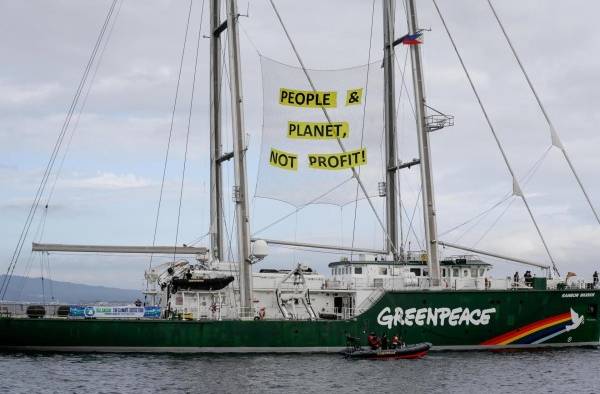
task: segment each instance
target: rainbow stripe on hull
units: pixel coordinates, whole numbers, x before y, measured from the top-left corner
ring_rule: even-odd
[[[582,323],[584,318],[571,309],[570,311],[534,322],[490,339],[481,343],[481,345],[498,345],[521,344],[539,344],[578,327]]]

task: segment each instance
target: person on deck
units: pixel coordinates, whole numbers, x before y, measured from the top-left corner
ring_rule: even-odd
[[[593,281],[594,287],[597,287],[599,280],[598,270],[597,272],[596,270],[593,274]]]
[[[518,271],[516,272],[515,273],[513,277],[513,281],[514,283],[518,283],[520,278],[519,277],[519,273]]]
[[[528,269],[524,275],[525,284],[528,286],[531,286],[532,282],[532,276],[530,271]]]
[[[391,343],[391,347],[392,349],[396,349],[400,347],[400,342],[399,337],[398,335],[394,335],[392,338]]]

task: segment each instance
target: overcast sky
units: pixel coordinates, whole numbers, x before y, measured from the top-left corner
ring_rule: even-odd
[[[94,76],[84,108],[74,116],[73,136],[46,214],[42,242],[151,245],[165,152],[189,1],[119,1],[106,46]],[[10,1],[0,1],[0,199],[0,270],[5,270],[67,110],[111,1]],[[562,2],[502,0],[494,3],[595,205],[600,208],[599,154],[600,58],[599,4],[585,0]],[[481,213],[511,191],[511,180],[430,0],[418,0],[420,25],[428,29],[423,50],[428,105],[455,116],[455,126],[431,135],[440,234]],[[519,179],[523,178],[551,144],[548,128],[484,0],[438,0]],[[561,272],[572,271],[588,276],[600,266],[596,251],[600,244],[600,231],[559,150],[552,149],[523,188]],[[277,5],[309,69],[336,69],[367,63],[372,1],[305,1],[279,0]],[[262,119],[259,53],[294,66],[296,61],[267,0],[240,1],[239,10],[250,15],[240,19],[246,125],[249,136],[248,160],[251,195],[256,175]],[[189,243],[208,231],[208,39],[201,41],[179,241]],[[543,262],[549,262],[521,201],[516,199],[502,216],[509,200],[472,227],[468,225],[439,237],[448,241]],[[180,181],[197,33],[208,34],[208,1],[201,26],[202,0],[194,0],[167,177],[157,243],[170,245],[174,243]],[[124,287],[141,287],[148,257],[50,255],[51,278]],[[265,237],[338,244],[351,242],[354,204],[343,208],[316,206],[260,234]],[[273,247],[269,258],[258,267],[291,267],[295,261],[308,262],[322,272],[336,255],[299,252]],[[398,120],[401,160],[417,157],[414,119],[403,91]],[[359,202],[356,245],[379,249],[384,239],[371,213]],[[251,216],[253,230],[258,230],[293,209],[285,204],[253,198]],[[403,218],[406,234],[419,188],[418,169],[402,172],[402,194],[408,216]],[[381,0],[375,0],[371,59],[382,58]],[[15,273],[39,276],[40,258],[29,254],[30,238]],[[417,211],[414,222],[416,235],[407,238],[414,250],[422,240],[422,215]],[[515,264],[498,262],[494,275],[499,278],[518,268]],[[407,31],[401,5],[397,11],[397,36]],[[397,76],[400,81],[406,51],[399,47]],[[45,217],[42,209],[32,225],[32,237]],[[229,195],[233,173],[226,171],[226,188]],[[225,129],[225,145],[232,144],[229,128]],[[227,210],[227,223],[231,227],[231,207]]]

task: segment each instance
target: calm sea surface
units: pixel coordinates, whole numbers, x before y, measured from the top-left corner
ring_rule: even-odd
[[[442,393],[451,392],[474,393],[600,393],[600,350],[588,349],[566,349],[541,351],[501,353],[480,352],[468,353],[432,353],[422,360],[369,361],[347,360],[335,355],[268,355],[200,356],[89,354],[16,354],[0,353],[0,393],[11,393],[246,393]]]

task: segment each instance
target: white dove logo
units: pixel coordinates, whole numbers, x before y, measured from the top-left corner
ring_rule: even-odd
[[[567,332],[573,330],[577,328],[582,324],[584,320],[584,316],[581,316],[571,308],[570,310],[571,316],[571,320],[574,324],[564,326]]]

